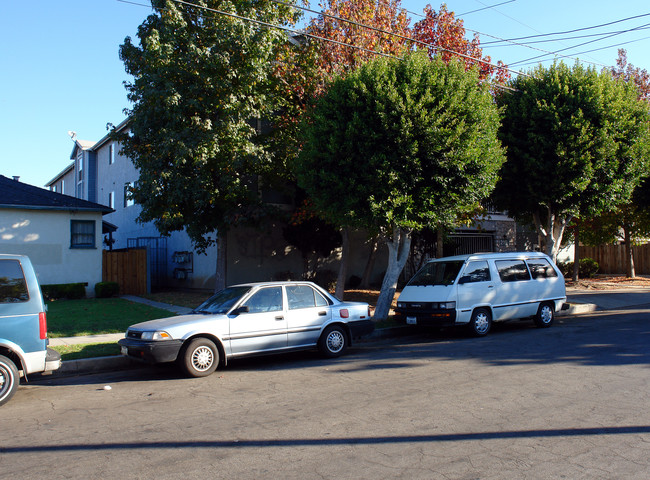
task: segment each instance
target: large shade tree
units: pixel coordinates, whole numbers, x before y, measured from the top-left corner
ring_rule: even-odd
[[[133,198],[142,208],[138,219],[143,222],[153,221],[162,235],[185,228],[197,248],[203,249],[214,243],[218,234],[217,289],[225,285],[225,238],[230,228],[243,222],[256,222],[265,213],[254,183],[275,173],[273,160],[260,135],[259,122],[276,110],[274,64],[278,48],[287,42],[285,33],[239,17],[275,24],[292,24],[295,20],[293,11],[288,5],[265,0],[260,1],[194,0],[194,5],[167,0],[152,0],[153,12],[138,29],[138,44],[127,37],[120,49],[120,56],[133,80],[125,84],[131,102],[129,132],[118,137],[126,154],[139,170],[139,180],[133,189]]]
[[[500,135],[507,149],[507,161],[504,165],[494,195],[496,203],[516,217],[526,221],[533,220],[539,234],[544,238],[547,252],[555,261],[566,226],[579,214],[596,215],[628,200],[643,174],[650,147],[648,108],[637,100],[637,92],[632,84],[615,80],[609,72],[598,72],[578,64],[570,67],[560,62],[547,68],[540,66],[528,75],[522,75],[510,82],[515,92],[502,94],[497,98],[504,114]]]
[[[497,172],[504,158],[497,134],[499,115],[487,87],[479,84],[477,70],[466,70],[460,62],[452,61],[448,64],[436,58],[432,61],[423,53],[407,55],[404,60],[376,59],[334,82],[310,113],[304,127],[305,143],[295,167],[299,183],[310,195],[316,206],[330,221],[380,231],[389,249],[389,262],[375,312],[375,318],[386,318],[400,273],[408,257],[411,233],[424,227],[453,223],[457,217],[472,209],[491,192],[497,178]]]

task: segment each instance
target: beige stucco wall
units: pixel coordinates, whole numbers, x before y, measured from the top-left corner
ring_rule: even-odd
[[[0,214],[0,253],[24,254],[30,257],[41,285],[67,283],[87,283],[86,290],[88,296],[94,296],[95,283],[101,282],[102,274],[102,222],[102,215],[98,212],[91,213],[81,212],[26,210],[20,209],[1,209]],[[70,224],[70,220],[95,220],[95,249],[70,249]]]

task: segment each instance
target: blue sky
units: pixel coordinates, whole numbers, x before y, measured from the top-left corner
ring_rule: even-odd
[[[76,131],[81,140],[99,140],[107,133],[106,123],[119,124],[125,117],[122,110],[129,107],[123,83],[127,76],[117,50],[126,36],[135,37],[138,26],[150,12],[149,8],[113,0],[34,0],[27,2],[4,0],[2,4],[0,22],[0,174],[10,177],[17,176],[27,183],[41,187],[67,166],[73,145],[67,131]],[[490,36],[506,39],[584,28],[635,16],[648,15],[596,29],[585,30],[570,35],[589,35],[609,32],[610,38],[566,50],[562,54],[603,65],[614,65],[618,48],[627,48],[630,63],[650,70],[650,4],[645,0],[628,0],[612,3],[599,0],[449,0],[448,9],[462,15],[466,29],[478,31],[486,54],[510,64],[544,53],[529,47],[515,46],[496,47],[487,43],[496,40]],[[552,52],[601,37],[584,37],[530,45]],[[402,0],[402,6],[412,13],[415,22],[428,1]],[[535,65],[519,65],[515,68],[526,71]],[[551,38],[543,37],[518,41],[522,43]],[[554,57],[545,55],[541,60],[547,63]],[[609,47],[588,54],[584,51]],[[631,28],[636,31],[614,34]],[[430,3],[437,11],[440,3]],[[489,5],[499,5],[489,9],[482,9]],[[146,0],[133,0],[145,4]]]

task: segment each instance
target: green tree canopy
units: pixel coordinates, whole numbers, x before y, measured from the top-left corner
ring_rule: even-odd
[[[273,62],[277,55],[277,49],[288,41],[284,32],[220,13],[216,10],[275,24],[286,24],[295,21],[290,6],[266,0],[259,1],[195,0],[194,6],[169,0],[152,0],[153,12],[138,29],[139,45],[127,37],[120,49],[120,56],[133,80],[125,85],[131,102],[129,132],[118,137],[125,153],[140,171],[139,180],[133,190],[133,198],[143,208],[138,219],[143,222],[153,221],[162,235],[185,228],[199,250],[215,243],[214,233],[218,231],[220,251],[218,257],[217,288],[224,286],[225,258],[223,250],[226,233],[230,227],[244,221],[254,221],[265,213],[254,184],[259,175],[268,176],[274,172],[272,159],[261,140],[258,120],[269,117],[275,109]]]
[[[637,93],[633,85],[613,79],[609,71],[600,73],[577,64],[571,68],[561,62],[547,68],[539,67],[529,75],[516,77],[510,84],[517,91],[500,95],[497,102],[503,108],[504,117],[500,134],[507,151],[507,161],[504,165],[494,195],[496,203],[516,217],[525,220],[532,218],[539,232],[546,240],[546,250],[555,260],[566,225],[578,214],[592,215],[610,209],[627,200],[643,174],[650,149],[649,114],[647,106],[637,100]]]
[[[378,59],[367,63],[345,77],[336,80],[310,113],[304,127],[304,146],[295,167],[298,182],[309,194],[318,210],[332,222],[342,226],[355,226],[381,232],[389,248],[389,264],[375,314],[377,318],[386,318],[399,275],[408,256],[411,232],[429,226],[454,223],[459,216],[471,210],[491,192],[504,157],[497,135],[499,114],[486,85],[480,84],[476,70],[465,71],[464,65],[456,61],[446,64],[440,59],[429,60],[425,53],[409,54],[404,60]]]

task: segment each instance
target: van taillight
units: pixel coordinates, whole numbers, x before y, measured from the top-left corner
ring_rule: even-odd
[[[44,312],[40,312],[39,315],[39,329],[40,339],[46,339],[47,337],[47,326],[46,313]]]

